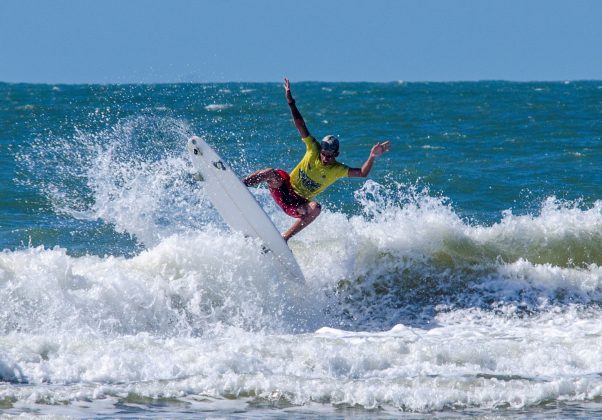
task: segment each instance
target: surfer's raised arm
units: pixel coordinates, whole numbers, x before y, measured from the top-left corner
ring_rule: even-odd
[[[370,154],[368,158],[362,166],[361,168],[349,168],[348,173],[348,177],[367,177],[370,172],[374,162],[375,158],[382,155],[390,150],[390,141],[386,141],[381,143],[378,143],[372,147]]]
[[[292,94],[290,88],[290,82],[286,77],[284,80],[285,95],[290,108],[294,123],[300,134],[302,138],[308,137],[310,135],[302,116],[296,106],[295,100],[293,99]]]

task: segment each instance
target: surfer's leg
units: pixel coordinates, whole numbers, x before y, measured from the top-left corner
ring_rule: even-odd
[[[262,182],[267,182],[269,187],[274,188],[278,188],[282,185],[283,179],[278,174],[275,169],[271,168],[267,168],[265,169],[259,170],[243,178],[242,181],[247,187],[253,187]]]
[[[293,236],[299,232],[307,226],[316,219],[319,215],[321,211],[321,206],[317,201],[313,201],[298,207],[298,211],[301,217],[282,235],[286,242]]]

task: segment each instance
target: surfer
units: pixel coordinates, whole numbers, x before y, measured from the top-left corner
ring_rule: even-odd
[[[360,168],[352,168],[335,160],[339,154],[339,141],[334,135],[327,135],[319,142],[310,134],[292,96],[289,79],[284,78],[285,95],[292,114],[294,124],[306,146],[306,152],[304,156],[290,174],[281,169],[268,168],[257,171],[243,178],[243,183],[248,187],[252,187],[262,182],[266,182],[273,198],[286,214],[298,219],[282,236],[287,241],[316,219],[321,211],[321,205],[313,198],[338,179],[344,177],[367,177],[373,165],[375,158],[390,150],[390,141],[375,144],[372,148],[368,158]]]

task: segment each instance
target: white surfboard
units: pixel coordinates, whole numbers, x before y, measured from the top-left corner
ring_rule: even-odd
[[[271,220],[248,189],[218,154],[200,137],[194,136],[188,140],[188,147],[194,168],[200,173],[204,187],[210,200],[225,222],[229,225],[232,230],[239,231],[246,236],[258,238],[263,242],[266,254],[273,258],[281,273],[285,277],[303,284],[305,282],[303,274],[290,249]]]

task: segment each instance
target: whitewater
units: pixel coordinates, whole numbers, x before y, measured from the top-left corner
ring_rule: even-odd
[[[222,153],[241,176],[274,159],[273,151],[284,150],[277,165],[293,164],[303,151],[286,115],[244,114],[260,101],[267,110],[281,99],[279,86],[272,84],[234,86],[175,86],[156,91],[148,87],[83,87],[71,93],[68,87],[1,85],[6,97],[31,89],[48,90],[48,98],[4,101],[5,118],[39,123],[39,129],[4,130],[3,162],[12,162],[10,187],[2,189],[3,207],[0,271],[0,413],[84,417],[323,417],[460,416],[594,417],[602,414],[602,205],[588,184],[569,197],[570,181],[540,191],[517,188],[515,200],[495,209],[491,203],[507,199],[507,189],[488,200],[489,188],[477,193],[467,187],[476,165],[447,177],[437,172],[446,161],[435,159],[427,171],[411,164],[415,156],[399,153],[377,162],[372,178],[345,184],[324,197],[324,211],[312,225],[288,242],[308,282],[303,286],[283,281],[261,250],[261,244],[227,228],[209,202],[186,154],[186,139],[200,133]],[[353,101],[381,99],[380,116],[398,99],[382,97],[407,85],[308,84],[306,99],[317,111],[307,111],[314,126],[329,125],[325,118],[354,118],[363,131],[373,127],[375,117],[331,113],[329,99],[335,90],[356,92]],[[422,146],[404,149],[404,138],[392,145],[409,153],[454,155],[478,161],[483,155],[468,156],[464,141],[442,128],[439,139],[424,134]],[[497,177],[512,176],[528,157],[493,140],[479,147],[495,149],[503,167]],[[292,223],[273,203],[266,188],[251,191],[281,231]],[[467,84],[462,89],[490,97],[492,89],[538,92],[531,86]],[[344,158],[362,163],[371,142],[359,135]],[[429,96],[452,105],[446,93],[461,86],[441,84]],[[171,111],[175,100],[193,96],[197,108]],[[579,153],[596,157],[601,148],[591,143]],[[277,139],[265,149],[254,147],[255,140]],[[417,83],[416,102],[426,101],[423,85]],[[574,129],[554,120],[550,132]],[[57,113],[30,115],[45,104]],[[106,106],[105,95],[121,103],[117,110]],[[140,89],[154,101],[136,103]],[[65,110],[50,99],[64,93]],[[552,91],[572,87],[552,84],[542,86]],[[548,154],[564,150],[550,142]],[[561,174],[566,158],[551,170]],[[72,104],[91,103],[85,112]],[[475,139],[490,138],[475,132]]]

